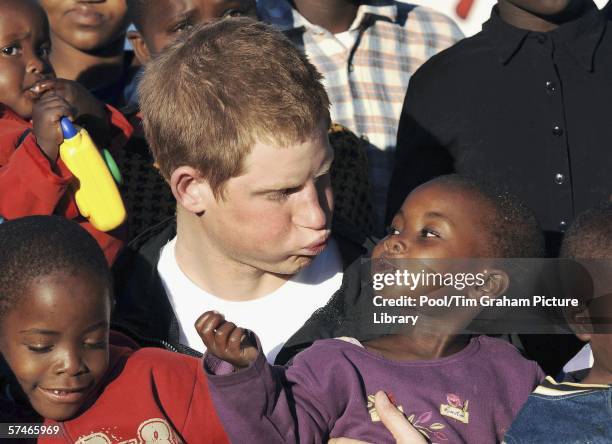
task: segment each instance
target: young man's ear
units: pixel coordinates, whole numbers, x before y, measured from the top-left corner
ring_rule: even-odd
[[[173,171],[169,183],[173,194],[178,204],[190,212],[199,215],[205,212],[214,196],[214,195],[207,180],[203,178],[200,172],[195,168],[188,166],[182,166]]]
[[[139,61],[141,65],[144,65],[151,60],[150,52],[141,33],[138,31],[132,30],[127,32],[127,37],[134,51],[135,56]]]

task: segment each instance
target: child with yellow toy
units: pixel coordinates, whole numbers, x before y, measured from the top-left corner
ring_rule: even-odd
[[[9,220],[29,215],[56,214],[76,221],[95,237],[104,252],[108,262],[112,263],[122,246],[124,237],[122,227],[105,233],[123,220],[119,214],[110,225],[91,217],[91,203],[85,212],[74,194],[87,194],[98,207],[103,194],[86,190],[91,180],[80,175],[84,165],[91,165],[89,156],[75,168],[60,152],[60,145],[66,144],[60,123],[64,116],[88,130],[97,148],[111,147],[115,149],[123,146],[132,134],[133,128],[119,112],[95,99],[87,90],[76,82],[56,78],[49,61],[49,25],[44,11],[35,0],[0,0],[0,216]],[[108,170],[103,170],[108,177]]]

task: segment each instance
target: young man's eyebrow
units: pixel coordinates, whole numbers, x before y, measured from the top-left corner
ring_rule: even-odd
[[[281,191],[291,189],[295,189],[299,188],[303,185],[301,184],[290,184],[286,183],[288,184],[280,184],[267,186],[264,188],[259,189],[254,191],[254,194],[264,194],[268,193]]]

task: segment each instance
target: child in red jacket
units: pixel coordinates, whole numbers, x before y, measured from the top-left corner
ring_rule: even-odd
[[[99,102],[83,87],[76,82],[56,78],[48,59],[50,47],[48,23],[43,9],[33,0],[0,0],[0,216],[8,220],[35,214],[56,214],[77,221],[94,236],[103,249],[108,262],[112,263],[123,243],[119,230],[107,233],[98,231],[79,215],[73,193],[68,188],[75,179],[58,156],[59,146],[63,140],[59,124],[60,117],[67,116],[86,127],[100,148],[110,145],[115,148],[124,144],[132,133],[132,127],[118,111]]]
[[[211,400],[201,359],[159,349],[145,348],[134,351],[131,347],[109,345],[109,323],[112,304],[111,275],[101,251],[91,237],[75,223],[59,217],[47,216],[31,216],[0,224],[0,313],[0,353],[11,372],[12,383],[0,390],[0,401],[6,392],[15,405],[30,405],[43,418],[51,435],[38,437],[38,443],[71,443],[106,444],[154,442],[159,443],[228,443]],[[6,419],[15,423],[23,418],[15,417]]]

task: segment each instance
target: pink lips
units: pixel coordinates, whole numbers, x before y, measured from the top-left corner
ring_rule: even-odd
[[[309,254],[313,255],[317,255],[321,253],[325,248],[329,240],[330,234],[326,234],[326,235],[304,248]]]

